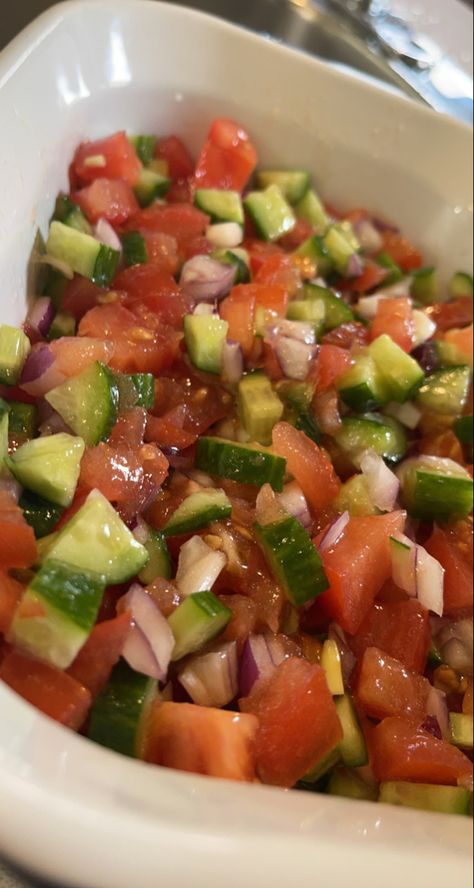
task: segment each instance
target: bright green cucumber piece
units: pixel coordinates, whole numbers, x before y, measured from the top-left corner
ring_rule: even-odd
[[[468,296],[473,297],[473,279],[472,275],[462,272],[456,272],[452,277],[448,285],[448,294],[452,299],[464,296]]]
[[[124,264],[128,267],[139,264],[145,264],[148,260],[148,254],[145,240],[142,234],[137,231],[130,231],[123,234],[121,238],[122,243]]]
[[[142,750],[148,712],[157,695],[158,689],[156,680],[132,670],[124,660],[120,660],[113,670],[107,685],[94,702],[90,716],[88,738],[103,746],[130,757],[140,757]]]
[[[212,223],[234,222],[243,226],[244,222],[244,212],[240,192],[216,189],[205,188],[207,189],[197,189],[194,199],[195,205],[203,212],[210,216]]]
[[[317,273],[325,277],[330,274],[333,269],[333,263],[323,238],[321,235],[314,235],[309,238],[298,247],[294,253],[295,256],[306,258],[317,264]]]
[[[416,270],[412,272],[412,279],[410,289],[410,294],[413,299],[424,305],[429,305],[439,300],[439,283],[437,270],[433,267],[427,267]]]
[[[391,286],[402,280],[404,276],[403,272],[399,266],[394,261],[389,254],[385,252],[381,252],[377,257],[376,261],[379,265],[387,270],[387,276],[385,277],[383,282],[384,286]]]
[[[264,189],[271,185],[275,185],[279,187],[286,200],[292,205],[294,205],[301,201],[308,190],[310,185],[310,177],[308,172],[299,170],[262,170],[257,173],[257,184],[259,188]]]
[[[254,524],[255,533],[277,582],[281,585],[289,601],[298,607],[315,598],[325,590],[329,585],[319,553],[302,525],[292,515],[266,525]]]
[[[214,476],[228,478],[242,483],[253,484],[259,487],[268,482],[276,492],[280,492],[283,488],[283,483],[286,470],[286,460],[270,451],[254,445],[245,445],[229,440],[217,437],[204,437],[198,439],[195,461],[195,467]]]
[[[339,274],[344,275],[346,274],[351,257],[357,252],[358,243],[356,247],[348,232],[337,225],[331,225],[326,232],[324,236],[324,242],[335,269]]]
[[[369,785],[360,777],[358,773],[343,767],[336,767],[331,775],[327,787],[327,792],[331,795],[363,801],[377,801],[378,797],[377,789]]]
[[[49,331],[48,338],[51,341],[55,339],[58,339],[64,336],[75,336],[77,324],[75,317],[69,313],[63,312],[58,312],[54,318]]]
[[[141,134],[139,135],[132,135],[128,137],[131,144],[132,144],[139,159],[144,166],[148,165],[154,156],[157,140],[155,136],[151,135],[145,135]]]
[[[236,247],[232,249],[216,249],[211,254],[211,258],[228,265],[235,266],[236,270],[235,284],[247,283],[251,280],[250,265],[250,260],[248,252],[244,249],[240,247]]]
[[[224,630],[232,616],[232,612],[209,590],[192,594],[184,600],[168,618],[168,622],[175,638],[175,646],[173,650],[172,659],[177,660],[200,649]]]
[[[15,385],[19,380],[23,366],[30,351],[31,347],[29,339],[21,329],[15,328],[4,324],[0,324],[0,382],[9,385]]]
[[[382,377],[389,394],[389,399],[401,403],[410,399],[422,384],[424,379],[424,373],[419,364],[393,341],[387,334],[383,334],[373,341],[366,351],[374,361],[378,371]]]
[[[56,200],[55,208],[53,216],[53,220],[58,221],[80,232],[88,234],[92,234],[92,228],[80,208],[68,195],[60,194]]]
[[[96,571],[105,577],[107,585],[119,584],[138,574],[147,562],[149,557],[146,548],[137,541],[113,507],[98,490],[92,490],[84,504],[60,531],[47,552],[47,557],[63,561],[84,570]]]
[[[380,784],[379,801],[389,804],[429,811],[433,811],[441,813],[465,815],[469,814],[470,802],[471,795],[467,789],[460,787],[394,781]]]
[[[38,422],[37,411],[36,405],[13,401],[8,402],[9,414],[9,437],[18,444],[30,439],[36,434]]]
[[[303,432],[306,436],[319,445],[322,439],[322,432],[313,415],[309,411],[300,413],[296,418],[294,424],[297,429]]]
[[[42,497],[57,505],[66,507],[71,504],[76,488],[80,470],[80,464],[85,447],[83,439],[62,433],[29,440],[22,445],[8,458],[8,467],[22,485]]]
[[[334,439],[340,448],[357,464],[357,458],[364,450],[372,449],[379,455],[389,462],[398,462],[405,455],[407,447],[407,441],[405,432],[401,424],[389,417],[382,417],[377,414],[368,414],[358,417],[344,417],[341,427],[335,435]]]
[[[276,184],[270,186],[262,192],[257,191],[251,192],[244,200],[244,205],[260,236],[267,241],[275,241],[293,229],[296,223],[295,216],[291,207]]]
[[[451,742],[455,745],[463,749],[473,749],[473,716],[468,714],[455,712],[450,712],[449,716],[451,736]]]
[[[417,395],[417,403],[420,408],[446,415],[459,415],[462,411],[468,396],[471,377],[469,366],[443,368],[434,372],[426,378]]]
[[[251,440],[266,445],[270,445],[273,426],[282,418],[284,409],[283,404],[273,389],[269,379],[262,373],[249,373],[240,380],[238,388],[238,405],[243,425]]]
[[[313,384],[306,382],[291,380],[284,380],[276,384],[276,390],[278,395],[283,401],[286,407],[294,411],[298,414],[309,410],[313,397],[315,388]]]
[[[317,337],[321,334],[325,326],[325,306],[323,300],[316,299],[299,299],[290,301],[288,305],[286,317],[290,320],[303,321],[312,325]]]
[[[318,762],[304,776],[301,781],[303,784],[315,784],[331,770],[340,760],[339,748],[336,746]]]
[[[402,501],[411,516],[423,520],[447,521],[451,519],[467,517],[472,509],[473,503],[473,481],[467,470],[452,460],[429,455],[406,460],[399,468],[397,473],[401,483]]]
[[[296,206],[296,211],[297,217],[305,220],[315,229],[318,234],[323,234],[326,230],[330,221],[328,216],[319,197],[313,189],[309,189]]]
[[[164,197],[168,191],[172,181],[167,177],[162,175],[154,170],[143,167],[140,172],[138,180],[134,186],[134,193],[141,207],[149,206],[154,200]]]
[[[113,278],[119,261],[119,252],[101,243],[93,237],[57,221],[53,221],[50,226],[46,247],[47,254],[66,263],[73,271],[89,279],[98,286],[107,287]]]
[[[98,361],[85,370],[48,392],[45,397],[48,402],[76,434],[81,436],[87,445],[93,446],[107,439],[116,421],[118,413],[119,391],[114,375],[107,366]]]
[[[366,480],[362,474],[358,474],[353,476],[342,485],[334,502],[334,507],[338,513],[348,511],[351,517],[363,517],[371,515],[379,514],[379,510],[374,506],[370,496]]]
[[[228,323],[214,315],[186,315],[184,319],[184,331],[186,345],[191,362],[199,369],[214,374],[220,374],[221,368],[222,352],[228,330]]]
[[[145,586],[151,584],[158,576],[169,580],[172,575],[171,557],[166,542],[165,538],[162,532],[150,527],[146,527],[147,532],[147,536],[144,542],[142,543],[148,554],[148,561],[138,574],[139,579]]]
[[[344,301],[341,296],[337,295],[334,291],[316,284],[306,284],[304,288],[305,298],[310,301],[316,300],[322,301],[325,309],[324,324],[324,330],[329,331],[343,324],[352,322],[354,319],[354,315],[351,309]]]
[[[76,569],[70,565],[56,560],[48,559],[30,583],[13,617],[9,636],[14,644],[36,657],[62,669],[67,669],[88,637],[95,623],[105,586],[104,578],[96,573]]]
[[[342,761],[349,768],[359,767],[368,763],[368,754],[364,736],[359,724],[353,704],[349,695],[346,694],[335,699],[335,703],[338,715],[343,731],[343,737],[339,744],[339,750]]]
[[[19,504],[26,520],[33,529],[37,539],[42,538],[51,533],[58,522],[63,512],[63,508],[38,496],[31,492],[25,490],[20,497]]]
[[[229,518],[232,512],[232,504],[223,490],[209,488],[191,494],[181,503],[163,528],[163,533],[165,537],[191,533],[206,527],[212,522]]]
[[[385,382],[374,361],[368,354],[356,356],[354,364],[339,379],[337,384],[340,396],[345,404],[357,412],[364,413],[382,406],[388,402],[389,396]]]

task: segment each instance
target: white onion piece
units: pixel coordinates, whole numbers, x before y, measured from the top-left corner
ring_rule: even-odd
[[[215,305],[209,303],[201,302],[203,303],[198,303],[195,307],[193,311],[193,315],[201,316],[205,315],[207,316],[218,315]]]
[[[110,247],[118,252],[122,252],[122,245],[120,240],[114,229],[105,218],[100,218],[94,228],[94,237],[103,244]]]
[[[363,452],[359,460],[360,467],[365,477],[370,497],[374,505],[380,510],[389,512],[393,510],[398,496],[400,485],[399,479],[396,476],[387,466],[381,456],[371,449],[369,449]]]
[[[352,253],[348,261],[346,269],[343,276],[346,278],[351,278],[360,276],[363,273],[364,263],[361,257],[356,253]]]
[[[278,496],[278,500],[280,504],[284,509],[301,523],[303,527],[308,528],[312,523],[312,519],[307,501],[302,490],[297,482],[293,481],[285,485],[282,492]]]
[[[266,325],[266,334],[270,339],[274,336],[282,335],[287,338],[296,340],[304,343],[308,345],[314,345],[316,341],[316,337],[314,327],[312,324],[302,321],[294,321],[283,319],[277,321]]]
[[[223,552],[211,549],[200,537],[194,536],[181,546],[178,563],[178,567],[175,581],[181,594],[186,597],[194,593],[211,589],[220,573],[228,562]]]
[[[195,704],[203,706],[220,707],[227,705],[236,697],[238,690],[238,669],[237,646],[234,640],[222,646],[219,650],[208,652],[194,657],[187,661],[186,666],[178,673],[178,679]]]
[[[426,705],[426,712],[437,719],[443,739],[448,739],[450,735],[449,717],[446,699],[446,694],[442,691],[430,685],[430,689],[428,695]]]
[[[131,611],[133,620],[132,629],[127,638],[123,650],[123,655],[131,667],[160,681],[165,681],[172,652],[175,644],[174,637],[168,622],[151,597],[141,585],[134,583],[122,600],[126,609]]]
[[[222,362],[221,367],[223,380],[234,385],[239,382],[243,374],[244,364],[242,348],[238,342],[228,341],[224,343],[222,354]]]
[[[180,284],[186,295],[198,302],[204,301],[211,302],[224,297],[231,291],[237,272],[236,266],[219,262],[206,255],[197,255],[188,260],[184,265],[181,272]]]
[[[263,526],[279,521],[287,517],[285,509],[269,483],[265,483],[259,491],[256,500],[256,505],[255,512],[257,522]]]
[[[416,597],[424,607],[440,617],[443,613],[444,603],[444,570],[440,563],[427,552],[422,546],[415,543],[402,533],[395,533],[392,538],[403,544],[404,548],[391,545],[392,567],[392,577],[395,583],[409,594]],[[412,558],[414,552],[414,565]]]
[[[428,340],[433,336],[436,331],[437,327],[436,323],[429,318],[423,310],[413,309],[412,315],[413,321],[413,336],[412,334],[413,343],[412,350]]]
[[[277,336],[274,341],[274,346],[277,358],[285,376],[289,379],[304,381],[308,374],[310,365],[315,353],[315,347],[284,336]]]
[[[416,545],[408,537],[401,533],[395,533],[390,540],[390,546],[392,569],[392,579],[397,586],[405,591],[412,597],[416,597],[417,590],[416,577]]]
[[[335,520],[331,522],[325,530],[318,547],[319,552],[323,552],[333,547],[338,541],[350,519],[349,512],[345,511],[342,515],[338,516]]]
[[[374,225],[367,219],[361,219],[354,223],[354,230],[358,240],[364,252],[370,255],[376,254],[382,251],[383,247],[383,240],[380,234]]]
[[[421,411],[411,402],[409,401],[403,404],[400,404],[396,402],[389,402],[384,408],[384,413],[396,419],[406,427],[413,430],[418,426],[421,418]]]
[[[242,243],[243,237],[243,229],[238,223],[232,222],[226,222],[208,226],[206,230],[206,238],[215,248],[230,249],[237,247]]]
[[[65,277],[71,281],[74,276],[74,271],[67,263],[48,254],[43,255],[39,256],[37,261],[41,264],[46,264],[50,266],[58,271]]]
[[[375,318],[380,300],[387,298],[389,298],[382,293],[377,293],[372,295],[361,297],[355,306],[356,313],[365,320],[372,320]]]

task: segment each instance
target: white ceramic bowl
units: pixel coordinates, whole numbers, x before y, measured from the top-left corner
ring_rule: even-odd
[[[28,259],[38,226],[44,233],[57,191],[66,185],[67,162],[79,140],[126,127],[129,131],[179,132],[196,151],[214,114],[236,115],[251,131],[263,162],[309,167],[322,193],[340,206],[365,205],[398,221],[445,273],[470,266],[472,215],[470,173],[471,135],[469,129],[307,57],[195,12],[140,0],[84,0],[60,5],[43,15],[6,49],[0,59],[0,118],[3,124],[0,163],[0,244],[1,320],[17,324],[24,314]],[[53,724],[3,686],[0,690],[0,852],[44,877],[81,888],[130,888],[235,886],[343,888],[383,884],[385,888],[468,885],[470,865],[470,825],[468,820],[295,792],[214,781],[145,765],[108,752]]]

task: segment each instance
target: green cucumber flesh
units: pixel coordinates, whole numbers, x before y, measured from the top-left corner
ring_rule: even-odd
[[[378,371],[382,377],[389,394],[389,399],[401,403],[410,399],[422,384],[424,380],[424,374],[422,369],[416,361],[402,349],[386,334],[382,334],[368,346],[367,352],[374,361]]]
[[[292,208],[285,199],[280,189],[275,185],[271,185],[262,192],[255,191],[250,193],[244,200],[244,205],[258,232],[265,241],[276,241],[294,228],[296,221]]]
[[[448,293],[451,299],[465,296],[469,297],[473,297],[473,279],[472,275],[462,272],[456,272],[452,277],[448,285]]]
[[[305,298],[310,301],[317,300],[322,301],[325,309],[324,322],[324,330],[329,331],[345,323],[349,323],[354,321],[354,315],[351,309],[343,299],[332,290],[315,284],[306,284],[304,288]]]
[[[439,367],[464,366],[468,366],[472,371],[472,355],[466,350],[453,343],[443,339],[434,340],[438,361]]]
[[[266,445],[271,444],[271,439],[273,426],[282,418],[284,409],[283,404],[273,389],[269,379],[262,373],[251,373],[244,376],[239,383],[238,390],[238,403],[241,419],[244,427],[251,440]]]
[[[404,275],[402,270],[386,252],[381,252],[376,258],[377,263],[383,268],[387,269],[387,275],[384,279],[383,283],[385,287],[394,285],[403,279]]]
[[[222,263],[235,266],[236,270],[235,284],[247,283],[251,280],[250,265],[250,260],[249,255],[245,249],[238,247],[231,249],[216,249],[211,253],[211,257]]]
[[[164,197],[170,188],[171,180],[167,177],[151,169],[142,168],[140,172],[138,180],[134,186],[134,193],[141,207],[147,207],[156,199]]]
[[[167,619],[175,639],[175,645],[172,655],[172,660],[176,661],[189,654],[199,650],[224,630],[232,616],[232,612],[210,591],[204,591],[189,595]]]
[[[303,321],[309,323],[313,326],[317,338],[324,328],[326,316],[325,307],[323,300],[317,299],[297,299],[289,302],[286,315],[289,320]]]
[[[331,225],[324,235],[324,241],[335,270],[342,275],[346,274],[350,260],[356,251],[353,245],[349,239],[336,225]]]
[[[451,742],[455,745],[463,749],[473,749],[473,715],[464,713],[450,712],[449,717],[451,737]]]
[[[68,313],[63,312],[59,312],[55,315],[48,334],[48,339],[51,341],[55,339],[58,339],[64,336],[75,336],[76,332],[77,322],[74,316]]]
[[[295,250],[294,255],[299,257],[306,258],[315,263],[317,267],[317,272],[324,277],[330,274],[333,270],[333,263],[323,238],[321,235],[313,235],[305,241]]]
[[[429,521],[433,520],[446,521],[456,518],[464,518],[468,516],[473,507],[473,480],[465,469],[453,461],[433,456],[424,456],[407,460],[396,470],[401,483],[402,502],[412,517]]]
[[[424,305],[430,305],[439,300],[439,284],[437,271],[433,266],[416,270],[412,272],[412,279],[410,289],[410,294],[413,299]]]
[[[221,371],[222,352],[228,330],[228,323],[214,315],[186,315],[184,319],[184,332],[186,345],[190,359],[194,366],[201,370],[218,375]]]
[[[274,576],[283,589],[289,601],[298,607],[320,595],[329,585],[319,553],[301,524],[293,516],[289,516],[266,525],[255,524],[254,528],[257,539],[261,546]]]
[[[337,746],[333,749],[311,768],[304,776],[301,781],[304,784],[314,785],[331,770],[340,760],[340,754]]]
[[[369,785],[360,777],[358,773],[343,767],[336,767],[330,776],[326,791],[331,795],[362,801],[377,801],[378,797],[377,789]]]
[[[298,218],[302,218],[312,226],[318,234],[323,234],[326,230],[330,221],[328,216],[320,199],[314,190],[310,188],[297,204],[295,210]]]
[[[354,707],[350,697],[347,695],[335,698],[335,703],[338,715],[343,731],[343,738],[339,744],[339,752],[344,765],[351,768],[363,766],[368,763],[368,753],[363,733],[360,727]]]
[[[334,507],[337,511],[342,513],[348,510],[350,517],[364,517],[372,515],[380,514],[378,509],[374,505],[371,499],[365,477],[361,474],[353,476],[343,483],[334,502]]]
[[[203,212],[210,216],[212,223],[233,222],[243,226],[244,222],[244,213],[242,201],[240,193],[236,191],[205,188],[207,189],[197,189],[195,194],[194,201],[195,205]]]
[[[462,444],[471,445],[473,444],[473,434],[474,428],[473,421],[474,417],[470,415],[458,417],[453,426],[454,431],[459,440]]]
[[[165,537],[191,533],[198,530],[209,526],[211,522],[229,518],[232,512],[232,504],[223,490],[210,488],[192,493],[180,504],[163,528],[163,533]]]
[[[364,354],[356,357],[353,365],[337,380],[337,385],[341,399],[354,410],[361,413],[375,409],[387,403],[389,399],[387,387],[373,359],[368,355]]]
[[[142,234],[137,231],[130,231],[125,233],[121,237],[124,263],[127,267],[139,264],[145,264],[148,260],[148,254],[145,240]]]
[[[468,790],[462,787],[436,785],[398,781],[380,783],[379,801],[388,804],[442,813],[465,815],[469,814],[470,802],[471,795]]]
[[[85,370],[48,392],[45,397],[48,402],[74,432],[82,437],[87,445],[93,446],[107,439],[117,419],[119,399],[119,390],[114,376],[107,366],[98,361]]]
[[[83,233],[92,234],[92,228],[78,205],[68,196],[64,194],[60,194],[56,201],[53,219],[62,223]]]
[[[158,688],[156,680],[131,669],[125,661],[120,660],[113,670],[107,685],[94,702],[91,712],[88,733],[88,738],[103,746],[130,757],[140,757],[143,737],[146,732],[146,721],[149,710],[157,696]]]
[[[402,425],[389,417],[381,417],[377,414],[368,414],[358,417],[345,417],[342,421],[341,427],[334,436],[336,443],[352,460],[357,467],[357,458],[364,450],[372,449],[387,461],[392,462],[399,462],[406,453],[407,445],[406,435]]]
[[[417,394],[417,404],[420,408],[445,415],[460,415],[467,400],[471,378],[472,377],[468,366],[443,368],[434,372],[425,379]]]
[[[8,459],[8,467],[22,485],[42,497],[57,505],[66,507],[71,504],[76,488],[80,470],[80,464],[85,447],[83,439],[64,433],[59,433],[30,440],[21,445]]]
[[[301,201],[308,190],[310,185],[310,177],[308,172],[299,170],[262,170],[257,173],[257,184],[260,189],[265,189],[271,185],[277,185],[286,199],[292,206]]]
[[[154,156],[157,140],[155,136],[151,135],[145,135],[141,134],[139,135],[132,135],[128,137],[130,142],[134,148],[138,158],[144,166],[148,165]]]
[[[65,263],[75,272],[89,279],[98,286],[107,287],[111,282],[115,274],[119,259],[119,252],[103,244],[88,234],[76,230],[58,221],[53,221],[50,226],[46,247],[47,254]]]
[[[1,403],[2,399],[0,399],[0,478],[6,473],[8,473],[8,469],[5,461],[8,455],[9,442],[8,433],[9,422],[8,411],[1,411]]]
[[[30,351],[31,347],[29,339],[21,329],[15,328],[4,324],[0,324],[0,382],[9,385],[15,385],[19,380],[23,366]]]
[[[137,398],[136,405],[148,409],[152,409],[155,401],[155,382],[153,374],[149,373],[137,373],[132,375],[130,377],[137,394]]]
[[[172,573],[171,557],[163,533],[149,526],[147,536],[143,544],[148,556],[148,561],[138,574],[139,581],[145,585],[151,584],[158,576],[167,579],[171,579]]]
[[[276,492],[281,492],[286,470],[286,460],[270,451],[254,445],[245,445],[218,437],[210,437],[202,436],[197,443],[195,462],[195,467],[214,476],[227,478],[242,483],[252,484],[259,487],[268,482]]]
[[[36,538],[40,539],[51,533],[58,522],[63,512],[63,508],[55,504],[40,497],[29,491],[25,490],[20,497],[19,504],[23,512],[24,517],[28,524],[33,528]]]

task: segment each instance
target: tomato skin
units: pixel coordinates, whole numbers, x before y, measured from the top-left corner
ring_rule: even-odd
[[[248,357],[251,351],[254,339],[255,315],[256,303],[255,292],[251,285],[239,285],[234,287],[228,297],[221,302],[219,312],[222,319],[229,323],[228,339],[236,341],[240,343],[245,357]]]
[[[376,315],[371,328],[371,340],[376,339],[379,335],[388,334],[396,344],[406,352],[410,352],[413,346],[414,324],[411,302],[408,297],[379,299]]]
[[[79,730],[84,722],[91,704],[91,696],[89,691],[68,674],[48,664],[33,659],[14,649],[5,656],[0,665],[0,677],[9,687],[42,712],[57,721],[74,730]]]
[[[114,284],[119,290],[123,290],[127,295],[124,301],[124,306],[134,312],[140,312],[144,306],[164,323],[174,327],[180,327],[184,316],[192,310],[194,302],[184,295],[169,272],[152,263],[132,266],[123,270],[116,276]]]
[[[0,634],[7,634],[15,611],[25,590],[25,586],[10,576],[7,572],[2,570],[0,573]]]
[[[367,327],[359,322],[352,322],[343,324],[325,334],[322,338],[322,344],[334,345],[344,349],[349,349],[354,345],[359,345],[363,346],[368,345],[370,338],[369,331]]]
[[[27,524],[22,511],[11,496],[6,492],[0,490],[0,569],[17,568],[27,568],[34,564],[37,557],[37,547],[33,529]]]
[[[123,224],[131,216],[139,210],[139,206],[129,183],[120,179],[114,180],[103,178],[97,178],[90,185],[72,194],[72,198],[79,206],[90,223],[94,224],[98,222],[100,218],[104,218],[113,225]]]
[[[121,655],[126,638],[131,628],[132,620],[130,611],[126,611],[119,616],[99,623],[94,626],[87,640],[68,669],[66,673],[89,690],[94,699],[104,688],[110,676],[111,671]]]
[[[423,263],[422,255],[413,245],[409,240],[398,233],[389,230],[382,233],[383,246],[382,251],[388,254],[397,265],[405,272],[420,268]]]
[[[183,143],[177,136],[171,135],[171,136],[159,139],[157,142],[155,150],[155,157],[165,161],[168,165],[168,173],[173,183],[187,179],[194,172],[194,167],[192,159]]]
[[[436,526],[425,545],[426,550],[439,561],[445,570],[444,585],[444,614],[448,616],[455,616],[457,612],[461,611],[467,608],[472,608],[473,603],[472,566],[466,557],[466,553],[456,540],[454,535]]]
[[[87,183],[99,178],[116,179],[122,179],[131,186],[135,185],[139,177],[141,164],[135,152],[124,131],[120,131],[106,138],[81,143],[76,150],[73,161],[73,170],[77,181]],[[87,159],[94,156],[102,156],[105,160],[105,165],[99,166],[91,166],[87,164]]]
[[[473,326],[471,325],[462,329],[453,328],[446,332],[440,338],[460,352],[465,361],[472,367],[473,363]]]
[[[387,270],[369,258],[365,258],[365,263],[363,272],[357,277],[349,279],[344,279],[339,282],[340,289],[347,290],[361,294],[366,293],[378,287],[383,282],[387,275]]]
[[[333,699],[328,688],[324,671],[320,666],[312,664],[301,658],[291,657],[280,664],[269,679],[257,681],[249,696],[240,701],[240,708],[257,716],[259,724],[256,740],[257,770],[262,782],[290,788],[332,750],[342,737],[342,731]]]
[[[250,267],[254,280],[260,270],[266,263],[270,259],[275,256],[284,256],[282,248],[274,243],[268,242],[264,242],[255,238],[249,238],[244,241],[243,246],[248,252],[250,259]]]
[[[166,702],[152,708],[149,719],[147,735],[143,757],[148,762],[184,771],[240,781],[251,782],[255,779],[254,760],[254,746],[258,723],[254,716],[186,703]]]
[[[199,436],[198,433],[185,430],[183,427],[186,416],[186,409],[185,404],[174,408],[167,413],[160,417],[149,415],[147,420],[146,435],[146,440],[156,442],[160,447],[169,448],[175,448],[179,450],[186,449],[194,444]]]
[[[353,363],[353,359],[347,350],[335,345],[326,344],[322,344],[319,349],[316,368],[316,385],[317,391],[323,391],[330,388],[337,380]]]
[[[280,238],[279,243],[285,250],[292,252],[295,250],[314,233],[314,230],[310,223],[303,219],[298,219],[293,229],[287,234]]]
[[[191,204],[185,203],[179,203],[164,205],[155,203],[137,213],[126,226],[128,230],[144,229],[166,234],[177,239],[178,243],[203,235],[210,221],[210,217],[203,213]]]
[[[354,691],[355,699],[369,717],[381,719],[391,716],[406,714],[422,720],[430,687],[429,681],[424,677],[406,669],[401,662],[391,657],[376,647],[367,647],[357,667]]]
[[[361,624],[356,635],[349,639],[351,648],[357,657],[361,656],[366,648],[373,646],[379,648],[392,657],[400,661],[409,670],[420,672],[424,670],[431,639],[431,632],[429,620],[429,612],[413,599],[399,601],[375,603]]]
[[[225,118],[219,118],[212,123],[197,162],[195,172],[195,182],[197,188],[216,188],[220,189],[242,191],[256,166],[257,162],[257,153],[246,132],[239,124],[232,120]]]
[[[80,320],[85,313],[98,304],[98,297],[106,291],[98,287],[86,278],[76,275],[73,279],[67,283],[61,298],[61,307],[62,311],[73,315],[76,320]]]
[[[287,469],[295,478],[313,509],[318,512],[326,507],[336,496],[340,487],[340,482],[328,458],[320,448],[302,432],[285,422],[278,422],[273,429],[272,436],[273,448],[276,453],[287,460]]]
[[[427,307],[426,312],[431,319],[436,323],[438,331],[444,332],[453,328],[465,327],[473,323],[473,299],[469,296],[455,298],[447,302],[438,303]]]
[[[369,742],[371,762],[375,775],[379,781],[404,780],[445,785],[456,785],[459,779],[467,777],[472,774],[472,765],[468,758],[458,749],[450,744],[437,738],[423,730],[415,719],[404,717],[390,717],[385,719],[372,730]]]
[[[280,287],[287,293],[287,298],[286,303],[276,310],[285,316],[287,306],[288,296],[292,296],[296,293],[298,282],[298,275],[291,257],[285,254],[276,253],[269,256],[261,265],[254,277],[253,283],[258,284],[275,285]]]

